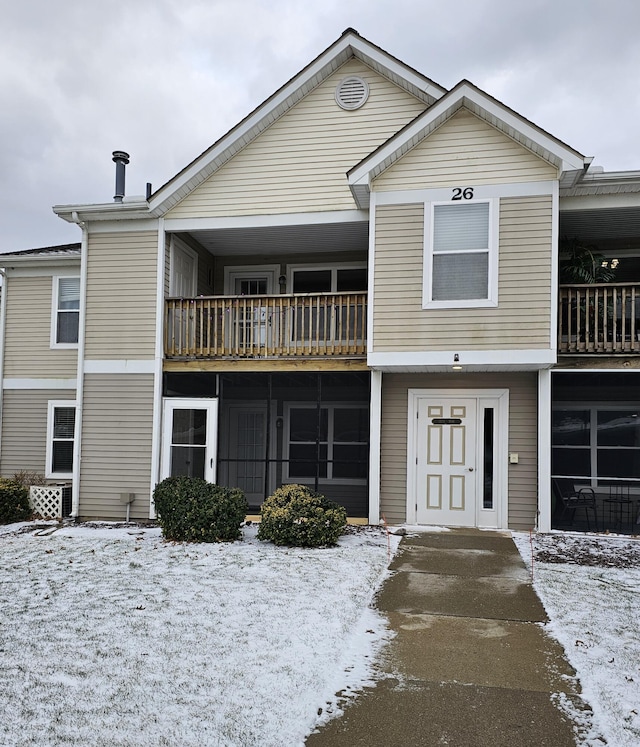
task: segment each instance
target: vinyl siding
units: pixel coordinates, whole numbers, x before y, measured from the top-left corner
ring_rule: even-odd
[[[87,271],[86,320],[86,343],[85,358],[90,359],[138,359],[153,358],[155,349],[156,288],[157,278],[157,232],[140,232],[101,234],[90,234]]]
[[[376,236],[374,290],[374,352],[436,351],[451,349],[451,340],[455,339],[457,348],[472,350],[523,349],[548,349],[551,344],[551,278],[552,196],[501,198],[500,205],[498,300],[498,308],[448,309],[423,309],[424,204],[385,206],[376,208]]]
[[[364,157],[425,109],[425,105],[357,60],[350,60],[283,116],[167,214],[166,218],[268,214],[329,210],[354,209],[355,204],[347,184],[346,172]],[[346,75],[360,75],[370,86],[369,99],[363,107],[354,111],[345,111],[337,105],[334,98],[336,86]]]
[[[537,377],[535,373],[513,374],[501,373],[497,374],[470,374],[459,376],[444,374],[384,374],[382,396],[381,483],[381,512],[389,523],[402,523],[406,521],[407,490],[407,443],[408,389],[485,389],[494,388],[509,389],[510,406],[508,451],[519,453],[519,464],[509,466],[508,480],[509,500],[508,522],[510,529],[527,530],[535,525],[537,502]]]
[[[75,400],[75,390],[5,390],[3,394],[2,423],[2,436],[0,466],[0,474],[8,478],[20,470],[33,471],[44,476],[46,457],[47,414],[49,400]]]
[[[3,375],[7,377],[74,378],[77,372],[77,349],[51,349],[52,296],[53,281],[51,276],[23,277],[14,277],[8,276],[5,287],[6,301],[5,359]],[[69,270],[58,273],[62,275],[73,275]]]
[[[429,188],[452,186],[468,186],[491,183],[507,183],[558,179],[557,169],[467,110],[461,109],[441,126],[372,182],[374,191]]]
[[[97,374],[86,376],[84,388],[84,414],[82,432],[82,454],[80,488],[80,515],[84,518],[99,518],[120,519],[125,517],[127,507],[120,503],[120,493],[136,493],[135,501],[131,506],[131,518],[148,520],[150,496],[153,408],[153,375],[111,375]]]

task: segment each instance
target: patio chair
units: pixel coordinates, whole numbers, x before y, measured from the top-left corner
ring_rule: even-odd
[[[566,515],[569,514],[569,519],[572,527],[575,517],[576,511],[583,509],[587,525],[587,531],[591,531],[591,525],[589,513],[593,513],[594,530],[598,532],[598,524],[597,505],[595,491],[589,487],[584,487],[576,490],[573,481],[560,479],[553,479],[553,485],[556,496],[561,502],[562,510],[559,519],[561,523]]]

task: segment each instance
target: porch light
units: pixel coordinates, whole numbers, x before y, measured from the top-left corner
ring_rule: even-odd
[[[452,369],[455,370],[462,370],[462,365],[460,365],[459,358],[459,354],[455,353],[454,356]]]

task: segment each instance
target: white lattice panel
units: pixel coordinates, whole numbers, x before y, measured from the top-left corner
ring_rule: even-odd
[[[58,519],[62,518],[63,486],[30,486],[30,502],[34,513],[45,519]]]

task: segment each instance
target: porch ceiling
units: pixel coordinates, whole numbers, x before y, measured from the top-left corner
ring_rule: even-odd
[[[595,243],[604,240],[637,238],[640,249],[640,207],[617,207],[602,209],[583,209],[560,211],[560,236],[579,237],[586,241]]]
[[[187,234],[214,255],[258,255],[263,256],[289,254],[316,254],[347,251],[366,251],[368,247],[368,221],[287,226],[223,228],[210,230],[192,231]]]

